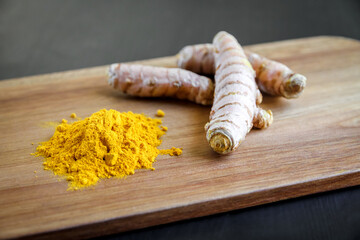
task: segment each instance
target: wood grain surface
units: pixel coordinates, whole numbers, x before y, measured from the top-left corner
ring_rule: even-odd
[[[294,100],[265,96],[262,108],[273,110],[274,124],[268,130],[252,130],[237,151],[225,156],[216,155],[207,144],[203,127],[207,120],[211,108],[172,99],[145,99],[129,97],[115,91],[107,85],[106,66],[0,81],[0,195],[0,238],[34,237],[39,238],[82,238],[98,236],[227,211],[360,184],[360,43],[354,40],[338,37],[315,37],[249,46],[245,48],[284,63],[308,77],[308,84],[302,96]],[[169,131],[163,138],[161,148],[184,147],[183,155],[179,157],[158,156],[154,171],[140,170],[126,179],[112,179],[104,180],[94,187],[80,191],[67,191],[67,182],[42,169],[42,159],[29,155],[35,151],[37,143],[49,139],[55,128],[46,127],[46,122],[68,118],[73,111],[80,117],[86,117],[103,108],[144,113],[153,117],[157,109],[162,108],[167,115],[163,118],[164,125],[169,127]],[[175,56],[139,62],[144,64],[171,67],[175,67]]]

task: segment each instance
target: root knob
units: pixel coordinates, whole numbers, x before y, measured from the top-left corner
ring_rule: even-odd
[[[271,110],[267,110],[259,109],[259,110],[255,118],[254,119],[253,126],[256,128],[261,129],[265,129],[269,127],[272,123],[273,121],[273,114]]]
[[[283,96],[286,98],[297,98],[301,93],[305,87],[306,85],[306,77],[300,74],[294,74],[294,75],[290,77],[288,81],[285,83],[284,87]]]

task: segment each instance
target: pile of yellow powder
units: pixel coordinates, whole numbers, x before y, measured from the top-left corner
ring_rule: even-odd
[[[70,124],[66,121],[62,121],[49,141],[41,143],[37,148],[35,155],[45,157],[43,165],[46,170],[51,170],[57,175],[65,175],[69,183],[69,189],[74,190],[94,185],[102,178],[106,178],[117,177],[121,178],[135,173],[135,169],[149,169],[154,170],[152,164],[159,154],[180,155],[183,150],[174,147],[170,149],[160,150],[157,148],[161,143],[160,137],[165,134],[166,127],[160,126],[162,122],[161,119],[153,119],[148,117],[143,114],[136,114],[131,112],[123,113],[113,110],[107,110],[103,109],[82,120]]]

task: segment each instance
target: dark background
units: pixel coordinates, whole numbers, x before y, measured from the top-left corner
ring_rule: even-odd
[[[245,45],[319,35],[336,35],[360,39],[360,1],[355,0],[351,1],[271,1],[261,0],[245,1],[165,1],[68,1],[44,1],[35,0],[31,1],[0,1],[0,79],[4,79],[108,64],[112,63],[166,56],[175,54],[185,45],[212,41],[213,36],[220,30],[225,30],[235,35],[241,44]],[[329,192],[190,220],[109,236],[105,239],[360,239],[360,186]]]
[[[239,0],[227,1],[198,1],[192,0],[172,1],[168,0],[140,1],[71,1],[67,0],[51,1],[0,1],[0,79],[9,78],[102,65],[119,62],[166,56],[175,54],[185,45],[212,41],[213,36],[220,30],[225,30],[236,36],[239,42],[244,45],[319,35],[336,35],[360,39],[360,1],[318,1],[314,0],[284,1],[253,0],[244,2]]]

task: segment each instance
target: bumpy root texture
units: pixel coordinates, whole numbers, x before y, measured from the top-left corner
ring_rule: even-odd
[[[289,68],[283,64],[266,58],[251,52],[245,52],[249,61],[256,73],[256,80],[259,87],[262,92],[275,96],[282,96],[286,98],[297,98],[303,91],[306,85],[306,77],[300,74],[295,73]],[[214,46],[211,44],[197,44],[199,45],[186,46],[177,54],[178,58],[177,63],[179,67],[185,69],[201,74],[215,74]]]
[[[196,73],[210,75],[214,74],[215,70],[214,55],[213,57],[214,52],[214,48],[213,48],[212,44],[200,44],[198,45],[186,46],[181,50],[177,56],[177,64],[180,68],[189,70]]]
[[[273,114],[271,110],[264,110],[260,108],[256,109],[258,110],[255,116],[253,123],[253,127],[261,129],[263,129],[267,128],[272,124],[273,120]]]
[[[254,69],[255,69],[257,78],[256,78],[258,86],[262,92],[275,96],[282,96],[286,98],[297,98],[302,92],[306,85],[306,77],[300,74],[293,72],[290,68],[283,64],[266,58],[254,53],[249,53],[248,58]]]
[[[205,126],[206,136],[210,146],[214,151],[221,154],[225,154],[235,150],[239,146],[253,126],[260,128],[267,128],[272,122],[272,113],[258,108],[257,104],[261,104],[262,98],[255,81],[255,73],[247,59],[240,45],[233,36],[225,32],[220,32],[214,37],[213,44],[215,48],[214,55],[216,71],[215,74],[215,85],[214,100],[210,115],[209,121]]]
[[[173,97],[179,99],[185,99],[204,105],[208,105],[212,103],[213,99],[214,86],[211,79],[183,69],[175,68],[170,68],[147,66],[131,64],[112,64],[108,70],[108,83],[114,88],[122,92],[133,96],[144,97]]]

